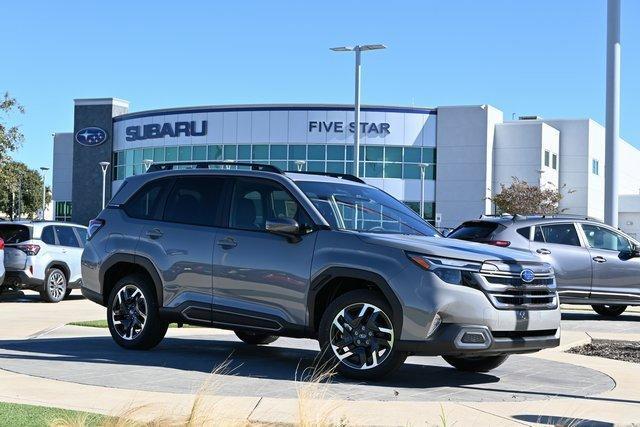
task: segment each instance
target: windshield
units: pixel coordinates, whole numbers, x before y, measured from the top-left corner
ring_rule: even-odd
[[[418,216],[415,212],[405,205],[382,191],[373,187],[338,183],[316,182],[296,182],[300,189],[305,193],[325,219],[332,227],[343,230],[350,230],[362,232],[389,233],[431,236],[439,235],[437,231]]]

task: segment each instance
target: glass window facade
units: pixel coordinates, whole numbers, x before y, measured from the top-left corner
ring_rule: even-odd
[[[352,145],[331,144],[288,145],[284,144],[237,144],[226,144],[224,145],[186,145],[139,149],[132,149],[115,152],[113,162],[115,179],[120,180],[132,175],[144,173],[143,159],[152,159],[156,162],[168,161],[224,160],[251,161],[269,163],[286,170],[297,170],[296,160],[304,161],[303,170],[321,172],[352,173],[353,149]],[[420,179],[420,163],[426,163],[425,180],[436,180],[436,148],[431,148],[372,145],[362,145],[361,150],[360,175],[365,178],[381,178]]]
[[[72,209],[72,201],[55,201],[55,221],[65,221],[63,222],[71,221]]]

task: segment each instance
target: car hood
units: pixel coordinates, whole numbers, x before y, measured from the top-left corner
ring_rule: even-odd
[[[441,257],[452,258],[476,262],[493,261],[497,260],[510,262],[533,263],[542,263],[541,259],[527,251],[498,247],[484,244],[441,237],[434,237],[411,235],[394,234],[360,233],[360,238],[367,243],[395,247],[410,252]]]

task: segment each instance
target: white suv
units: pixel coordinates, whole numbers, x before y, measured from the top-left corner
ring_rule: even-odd
[[[5,241],[4,264],[6,272],[3,288],[28,289],[38,291],[45,302],[59,302],[70,294],[71,290],[81,286],[81,274],[80,261],[86,238],[86,227],[62,222],[12,222],[0,223],[0,237]]]

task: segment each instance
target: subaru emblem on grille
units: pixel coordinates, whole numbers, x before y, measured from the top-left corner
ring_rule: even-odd
[[[530,283],[535,279],[535,275],[533,271],[529,269],[523,269],[520,274],[522,281],[526,283]]]

